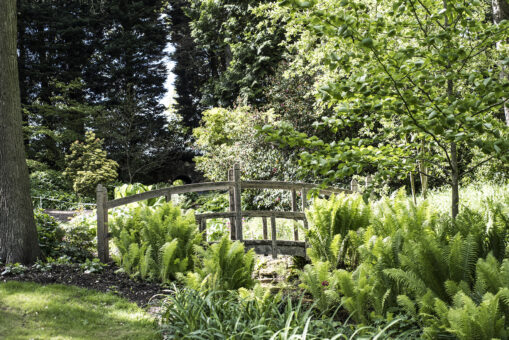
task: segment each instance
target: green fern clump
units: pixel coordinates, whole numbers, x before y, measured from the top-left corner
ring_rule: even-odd
[[[395,313],[403,313],[417,322],[425,330],[424,337],[432,339],[440,338],[485,339],[496,337],[506,340],[509,327],[509,250],[509,201],[487,201],[481,210],[463,209],[455,219],[433,212],[426,201],[416,205],[400,191],[389,198],[385,198],[372,205],[369,222],[356,230],[350,230],[344,234],[334,234],[332,226],[332,202],[319,201],[308,214],[315,224],[309,234],[311,249],[308,253],[313,261],[301,274],[302,287],[312,294],[318,307],[323,311],[329,311],[340,304],[356,322],[365,324],[375,322],[381,318],[386,318]],[[320,288],[320,280],[327,280],[330,285],[327,289]],[[335,270],[338,266],[352,270]]]
[[[225,236],[217,243],[213,244],[206,249],[196,246],[195,248],[201,263],[197,267],[196,271],[187,275],[186,282],[189,287],[197,290],[208,291],[221,291],[236,290],[240,288],[250,288],[255,284],[252,275],[254,268],[254,250],[245,251],[244,246],[241,242],[232,242]]]
[[[300,275],[301,282],[300,287],[304,289],[312,295],[316,307],[323,312],[328,311],[340,302],[340,297],[338,293],[336,276],[331,273],[330,270],[331,265],[327,262],[316,262],[312,265],[306,265]]]
[[[131,215],[126,215],[115,218],[112,224],[113,241],[119,252],[117,263],[128,273],[132,275],[139,275],[142,279],[166,282],[176,278],[177,273],[183,273],[194,268],[194,247],[201,243],[202,237],[198,230],[192,212],[182,216],[181,209],[173,206],[170,202],[154,208],[147,206],[137,207],[131,211]]]
[[[308,254],[312,261],[317,262],[327,261],[336,267],[344,262],[344,255],[347,251],[348,247],[352,248],[352,242],[354,239],[352,232],[356,232],[360,229],[368,227],[370,223],[371,211],[369,205],[365,204],[361,196],[354,196],[338,195],[326,200],[319,199],[315,200],[310,210],[307,211],[307,217],[311,227],[306,232],[307,240],[310,246]]]

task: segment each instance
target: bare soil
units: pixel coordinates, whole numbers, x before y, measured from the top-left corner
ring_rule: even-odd
[[[86,273],[77,265],[69,265],[53,265],[51,269],[45,271],[33,266],[28,268],[23,273],[14,275],[10,273],[0,276],[0,282],[4,282],[13,280],[18,281],[34,282],[42,284],[61,284],[70,285],[97,290],[103,292],[109,292],[123,297],[137,304],[141,307],[146,307],[150,304],[164,298],[163,294],[168,294],[168,290],[160,284],[141,281],[131,278],[128,274],[117,272],[118,267],[111,264],[104,267],[102,271],[98,273]],[[4,267],[0,264],[0,273],[4,272]]]

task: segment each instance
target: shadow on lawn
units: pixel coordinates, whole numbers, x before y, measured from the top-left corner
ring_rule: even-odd
[[[51,285],[43,286],[32,283],[9,282],[0,284],[0,339],[45,339],[57,337],[59,339],[160,339],[155,320],[134,304],[113,295],[80,288],[61,285]]]

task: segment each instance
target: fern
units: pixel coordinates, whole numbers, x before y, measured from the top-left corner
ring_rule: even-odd
[[[306,265],[300,275],[301,282],[300,286],[311,294],[316,305],[322,312],[326,312],[339,302],[339,295],[337,292],[337,283],[336,276],[330,272],[330,263],[326,262],[317,262],[313,265]]]
[[[196,269],[196,273],[188,274],[186,281],[187,285],[192,288],[202,290],[218,290],[223,291],[232,290],[236,290],[242,287],[251,288],[254,284],[252,277],[254,266],[254,250],[244,251],[244,245],[240,242],[232,242],[227,237],[223,237],[218,243],[212,245],[205,250],[197,247],[197,253],[201,261],[200,266]]]
[[[328,200],[324,200],[318,199],[313,202],[311,209],[307,211],[307,217],[311,227],[306,231],[306,235],[310,248],[308,255],[313,262],[321,262],[326,261],[337,267],[345,263],[345,259],[347,252],[354,256],[353,252],[348,252],[346,248],[354,249],[354,254],[357,247],[351,243],[355,240],[346,236],[352,233],[367,227],[370,225],[371,212],[370,207],[363,202],[362,197],[358,196],[351,196],[340,195],[333,196]],[[354,260],[353,263],[355,266],[355,259],[349,257]]]
[[[195,246],[201,243],[202,237],[199,232],[192,212],[182,216],[181,208],[175,207],[170,203],[165,204],[158,204],[153,207],[145,205],[127,211],[132,215],[123,214],[113,220],[112,226],[113,240],[120,254],[117,261],[127,273],[134,275],[138,272],[143,279],[158,279],[164,282],[175,279],[178,273],[183,273],[194,268]]]

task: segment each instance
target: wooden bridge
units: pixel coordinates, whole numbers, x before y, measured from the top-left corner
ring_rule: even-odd
[[[317,190],[319,194],[328,196],[332,194],[343,193],[350,194],[357,191],[357,182],[352,181],[350,189],[342,189],[329,187],[321,188],[314,184],[294,182],[264,181],[240,181],[240,167],[237,163],[229,172],[227,182],[212,182],[198,183],[159,189],[109,201],[106,188],[98,184],[97,189],[97,243],[99,259],[103,262],[109,262],[109,253],[108,210],[123,205],[149,199],[164,196],[167,202],[171,200],[172,195],[195,192],[218,191],[227,191],[229,195],[229,211],[197,214],[195,216],[200,231],[206,231],[208,219],[226,218],[230,221],[231,239],[242,241],[247,249],[253,248],[257,254],[271,254],[275,259],[276,254],[306,256],[306,241],[299,241],[298,228],[294,226],[294,240],[277,240],[277,233],[276,218],[290,219],[303,222],[305,228],[307,228],[307,220],[304,212],[307,205],[307,193],[311,190]],[[241,207],[241,195],[243,189],[272,189],[287,190],[291,192],[291,211],[243,211]],[[246,240],[243,236],[243,217],[252,218],[261,216],[263,224],[263,240]],[[301,193],[302,201],[300,210],[297,204],[297,192]],[[269,240],[267,222],[270,218],[271,236]]]

